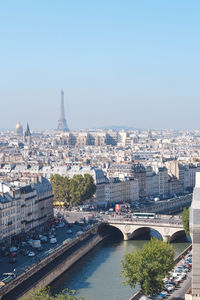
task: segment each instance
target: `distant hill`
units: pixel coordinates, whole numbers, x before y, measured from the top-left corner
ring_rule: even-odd
[[[145,129],[128,126],[126,126],[120,125],[122,126],[118,125],[112,125],[110,126],[103,126],[95,128],[96,129],[108,130],[110,129],[114,131],[127,130],[147,130]]]

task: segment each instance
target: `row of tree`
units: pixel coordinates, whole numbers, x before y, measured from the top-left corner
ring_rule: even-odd
[[[92,198],[96,191],[96,184],[95,186],[94,180],[92,176],[88,174],[84,174],[84,176],[80,175],[74,175],[73,178],[65,177],[63,177],[57,174],[51,176],[50,180],[52,185],[54,196],[54,200],[57,202],[64,202],[66,206],[75,206],[83,204],[85,201]]]

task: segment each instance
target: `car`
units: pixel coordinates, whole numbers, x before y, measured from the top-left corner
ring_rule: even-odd
[[[158,297],[162,299],[167,297],[167,292],[163,291],[162,292],[158,294]]]
[[[24,248],[25,249],[21,249],[19,250],[20,254],[24,255],[24,256],[28,255],[29,251],[28,250]]]
[[[17,252],[18,248],[14,246],[12,246],[13,247],[10,247],[9,251],[11,252],[9,253],[16,252]]]
[[[57,239],[54,237],[50,239],[50,243],[53,244],[57,243]]]
[[[49,239],[55,238],[55,235],[51,234],[49,235]]]
[[[164,288],[167,292],[172,292],[175,288],[175,286],[171,284],[166,284]]]
[[[5,251],[2,251],[2,256],[4,257],[9,255],[9,253],[6,249]]]
[[[3,273],[3,278],[5,278],[9,276],[14,277],[12,278],[16,278],[16,274],[12,272],[7,272],[9,273]]]
[[[46,236],[42,236],[40,239],[42,243],[44,243],[48,242],[48,238]]]
[[[176,280],[177,277],[173,278],[175,279],[170,279],[168,282],[168,284],[171,284],[175,286],[176,288],[179,284],[179,281]]]
[[[16,258],[14,257],[10,257],[9,259],[9,263],[16,263]]]
[[[12,257],[16,257],[17,256],[16,252],[11,252],[9,256]]]
[[[72,234],[72,230],[70,229],[68,229],[67,232],[68,234]]]
[[[19,248],[22,248],[27,247],[28,243],[27,245],[27,242],[23,241],[19,243]]]
[[[28,254],[29,257],[34,257],[35,255],[36,254],[32,251],[31,250]]]

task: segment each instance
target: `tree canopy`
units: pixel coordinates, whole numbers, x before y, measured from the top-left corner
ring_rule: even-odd
[[[74,175],[73,178],[63,177],[57,174],[51,176],[50,180],[52,185],[54,196],[55,201],[62,202],[69,206],[76,206],[84,203],[84,202],[92,197],[96,191],[96,184],[95,186],[94,180],[92,176],[88,174],[84,174],[84,176],[80,175]]]
[[[188,208],[184,208],[183,212],[182,213],[182,221],[186,236],[188,237],[190,235],[189,228],[189,210]]]
[[[172,245],[169,244],[155,238],[152,238],[150,242],[144,243],[144,244],[141,250],[136,250],[132,253],[127,253],[122,261],[122,265],[123,269],[121,275],[123,278],[123,285],[129,285],[133,289],[138,282],[140,284],[141,290],[144,295],[149,295],[154,296],[158,294],[163,288],[164,284],[163,280],[169,273],[174,267],[174,257],[175,253]]]
[[[67,289],[62,291],[61,293],[54,296],[51,295],[49,289],[50,288],[43,288],[41,289],[37,289],[31,292],[30,293],[25,299],[26,300],[86,300],[85,298],[77,296],[75,291],[73,290],[69,290]]]

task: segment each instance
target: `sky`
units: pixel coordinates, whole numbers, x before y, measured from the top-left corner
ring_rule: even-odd
[[[60,98],[60,92],[63,88],[65,95],[65,111],[69,129],[92,128],[115,125],[142,128],[151,128],[200,129],[200,20],[199,16],[200,6],[200,0],[171,0],[165,1],[157,0],[25,0],[8,0],[0,2],[0,128],[14,128],[18,120],[25,126],[28,121],[31,129],[52,129],[56,128],[59,116]]]

